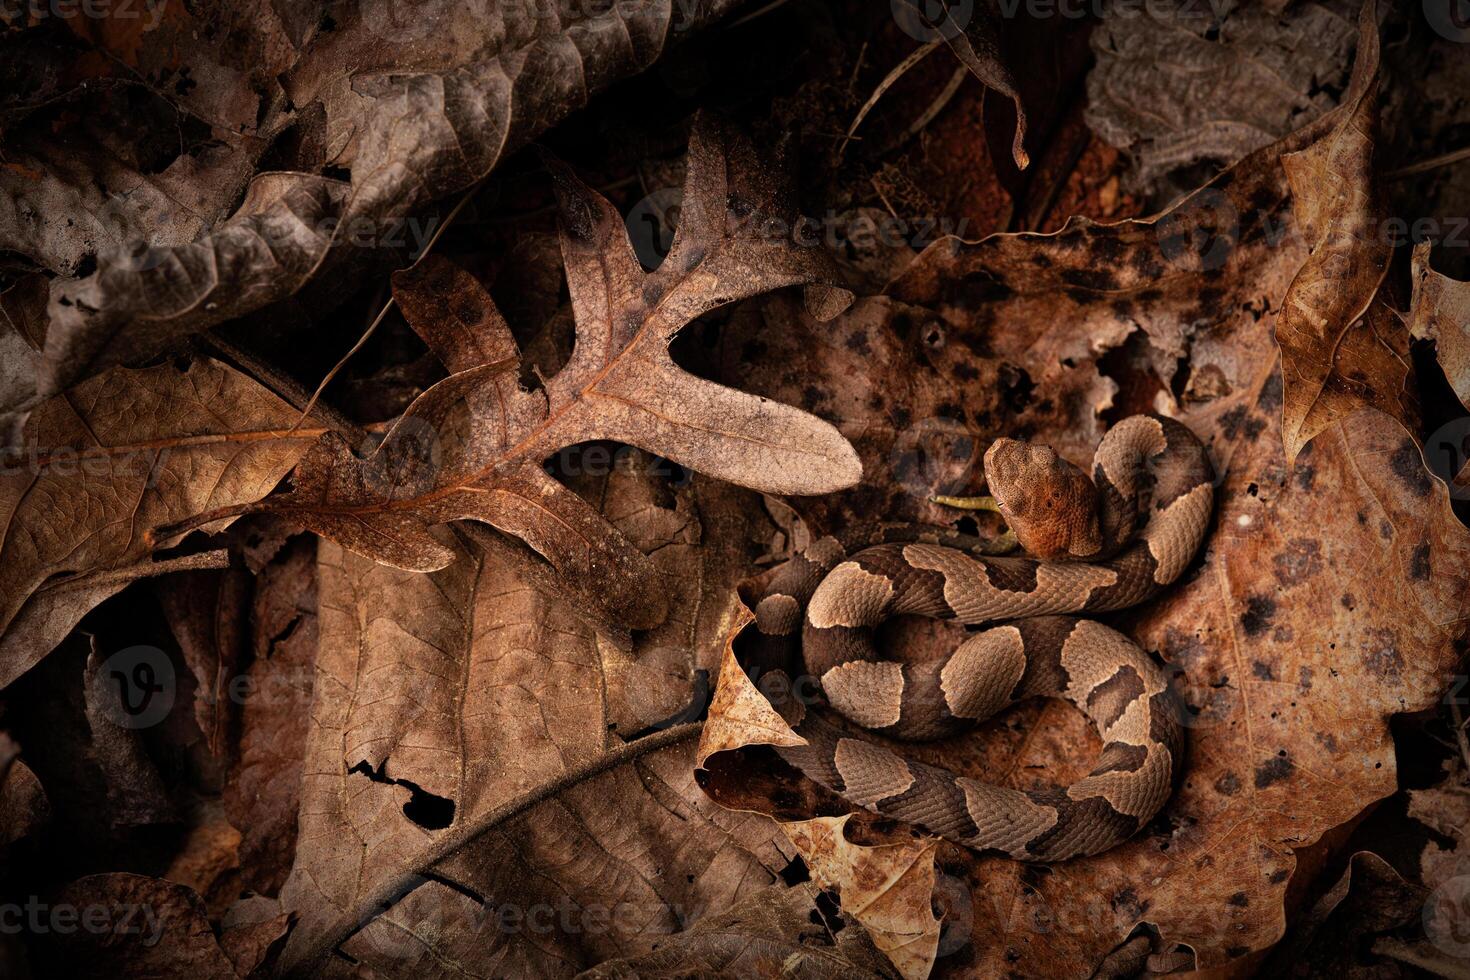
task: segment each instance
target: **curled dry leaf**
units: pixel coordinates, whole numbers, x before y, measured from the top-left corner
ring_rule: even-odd
[[[427,571],[445,567],[453,553],[431,535],[431,527],[456,519],[479,520],[525,540],[570,580],[598,581],[613,612],[630,627],[650,627],[662,619],[666,606],[647,559],[578,496],[547,474],[542,463],[558,449],[603,438],[638,446],[710,475],[764,491],[811,494],[855,484],[861,472],[855,453],[835,428],[815,416],[696,377],[675,365],[668,344],[686,324],[719,306],[785,286],[808,285],[823,308],[846,292],[831,286],[838,274],[825,253],[770,232],[771,221],[793,229],[786,189],[776,174],[757,160],[753,146],[707,116],[692,133],[681,226],[669,255],[654,273],[642,272],[617,209],[559,165],[553,165],[561,213],[561,244],[578,329],[570,360],[537,391],[523,390],[516,342],[482,285],[440,259],[395,276],[395,295],[409,321],[453,373],[415,400],[368,459],[359,458],[341,436],[329,433],[301,462],[292,492],[259,504],[361,554],[402,568]]]
[[[995,321],[1052,333],[1051,346],[1096,371],[1089,339],[1112,330],[1139,331],[1157,388],[1154,405],[1176,414],[1206,441],[1221,473],[1214,532],[1198,567],[1155,603],[1112,620],[1167,662],[1189,707],[1189,762],[1180,788],[1158,819],[1127,843],[1105,854],[1036,871],[1015,862],[965,854],[944,866],[971,897],[968,971],[1058,976],[1085,975],[1143,922],[1158,929],[1165,949],[1181,947],[1200,968],[1239,966],[1281,938],[1298,852],[1397,787],[1389,715],[1426,708],[1440,696],[1466,628],[1470,537],[1399,422],[1374,410],[1337,415],[1291,465],[1281,431],[1282,382],[1273,335],[1282,297],[1312,256],[1290,214],[1291,190],[1279,158],[1323,139],[1338,146],[1341,121],[1357,119],[1355,99],[1340,112],[1253,154],[1159,219],[1104,226],[1076,220],[1055,235],[996,236],[976,244],[942,240],[892,290],[907,303],[932,308],[955,337]],[[1098,742],[1079,713],[1050,702],[1024,706],[965,737],[901,750],[984,780],[1023,788],[1085,774]],[[757,750],[730,746],[772,744],[775,711],[756,719],[752,701],[727,693],[745,674],[726,666],[712,709],[705,786],[715,799],[787,819],[831,814],[834,803]],[[1025,434],[1085,462],[1076,433],[1042,428]],[[1354,91],[1376,72],[1376,45],[1363,43]],[[1362,26],[1367,38],[1374,29],[1370,8]]]
[[[85,579],[66,580],[66,598],[34,595],[47,580],[74,573],[84,575],[136,564],[161,543],[151,534],[155,528],[220,507],[252,501],[267,493],[295,463],[320,431],[288,431],[299,414],[263,387],[224,364],[202,358],[182,368],[171,363],[143,370],[117,369],[38,405],[25,426],[22,445],[8,452],[0,479],[0,631],[13,628],[29,599],[52,603],[42,619],[62,628],[48,637],[54,644],[85,610],[85,603],[106,597],[101,585],[79,604],[75,590]],[[5,648],[13,653],[0,662],[0,686],[8,685],[49,649],[49,644],[23,643]]]
[[[1470,283],[1450,278],[1433,270],[1430,265],[1430,245],[1426,242],[1416,246],[1413,255],[1413,293],[1409,314],[1410,332],[1415,339],[1431,340],[1435,343],[1437,359],[1460,402],[1470,410]]]
[[[652,65],[669,43],[731,9],[730,0],[705,0],[681,5],[645,0],[542,17],[537,9],[474,2],[466,4],[364,4],[327,12],[309,4],[265,20],[270,29],[262,40],[258,27],[220,32],[232,42],[245,36],[264,53],[231,51],[220,63],[260,65],[262,95],[231,106],[207,106],[233,133],[256,122],[272,136],[299,122],[306,145],[319,144],[303,163],[307,169],[349,167],[350,185],[297,173],[257,174],[237,212],[192,243],[143,246],[150,257],[141,264],[132,249],[104,253],[91,276],[59,282],[51,293],[42,394],[55,392],[110,365],[154,354],[180,338],[252,312],[306,288],[336,290],[342,280],[388,259],[409,218],[420,219],[433,203],[469,187],[511,153],[614,81]],[[171,27],[142,35],[134,59],[143,74],[159,71],[180,46],[197,51],[198,29]],[[230,69],[212,65],[202,91],[216,96]],[[294,65],[280,62],[287,34],[300,51]],[[251,5],[251,11],[285,9],[283,5]],[[250,117],[233,125],[242,107]]]
[[[1378,40],[1376,31],[1360,39],[1359,67],[1341,105],[1335,110],[1332,131],[1298,151],[1281,154],[1281,163],[1290,182],[1295,220],[1310,253],[1283,298],[1275,332],[1282,356],[1284,432],[1288,463],[1293,461],[1310,440],[1338,420],[1367,405],[1401,420],[1409,431],[1416,431],[1417,407],[1409,390],[1408,330],[1380,293],[1393,251],[1386,233],[1386,209],[1373,165],[1378,114]]]

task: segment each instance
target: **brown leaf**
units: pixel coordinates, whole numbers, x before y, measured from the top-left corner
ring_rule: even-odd
[[[1372,852],[1360,851],[1351,854],[1339,880],[1322,895],[1297,925],[1291,937],[1276,950],[1264,973],[1289,970],[1308,978],[1373,978],[1383,976],[1383,963],[1366,953],[1369,938],[1405,925],[1421,915],[1427,891],[1422,886],[1406,881],[1387,861]]]
[[[24,604],[0,637],[0,664],[13,663],[23,670],[36,663],[67,637],[83,616],[134,581],[176,572],[224,568],[230,563],[228,550],[217,550],[156,561],[147,560],[130,565],[48,582],[36,590]]]
[[[792,502],[818,529],[830,530],[879,519],[945,524],[955,520],[955,511],[931,503],[932,495],[977,493],[981,453],[994,437],[1046,428],[1068,432],[1062,452],[1087,452],[1102,432],[1096,414],[1111,403],[1116,384],[1100,376],[1091,357],[1097,348],[1121,343],[1130,328],[1110,317],[1089,337],[1072,335],[1063,324],[993,316],[990,307],[981,307],[961,325],[948,322],[931,307],[882,296],[864,298],[830,323],[820,324],[787,297],[776,296],[740,309],[719,339],[717,377],[739,382],[766,397],[794,403],[833,420],[857,451],[865,475],[860,484],[839,493]]]
[[[409,321],[453,373],[415,400],[372,455],[360,460],[342,438],[331,433],[303,459],[293,492],[261,505],[355,551],[403,568],[427,571],[444,567],[452,553],[430,536],[430,527],[455,519],[477,519],[525,540],[569,579],[601,582],[610,608],[630,626],[641,628],[659,623],[666,610],[647,559],[579,497],[545,473],[542,462],[560,449],[588,440],[609,439],[635,445],[721,479],[772,492],[823,493],[855,483],[861,472],[853,450],[831,425],[803,412],[700,379],[675,366],[667,345],[690,320],[725,304],[785,286],[830,283],[837,275],[825,253],[770,235],[767,223],[790,219],[780,181],[756,161],[753,147],[710,118],[693,131],[682,224],[672,251],[655,273],[643,273],[617,211],[558,164],[554,169],[562,210],[561,241],[579,334],[569,361],[536,392],[521,388],[516,343],[483,286],[440,259],[395,276],[395,294]]]
[[[564,601],[532,586],[517,569],[457,540],[443,527],[433,533],[461,558],[427,576],[380,565],[324,542],[321,547],[321,643],[296,866],[281,898],[301,917],[284,956],[288,962],[305,963],[346,924],[359,926],[382,910],[368,901],[377,893],[399,902],[390,915],[458,918],[462,905],[475,929],[488,913],[452,890],[424,882],[465,861],[465,888],[487,901],[526,905],[539,893],[554,908],[567,901],[627,910],[612,934],[587,939],[553,926],[566,955],[585,966],[638,949],[685,925],[704,909],[667,890],[689,884],[665,864],[659,887],[630,898],[625,890],[646,888],[623,867],[665,839],[681,846],[670,862],[714,862],[717,869],[690,896],[766,883],[785,860],[771,853],[756,872],[750,858],[729,850],[728,832],[751,847],[771,836],[758,817],[730,817],[697,794],[684,752],[656,763],[663,789],[630,771],[553,794],[558,780],[593,766],[623,744],[610,731],[631,734],[688,704],[698,675],[716,667],[705,659],[738,608],[732,585],[744,571],[753,494],[693,484],[675,491],[671,507],[656,498],[648,458],[626,453],[606,477],[583,481],[610,520],[653,555],[654,568],[674,601],[669,618],[627,654],[592,631]],[[495,963],[492,952],[539,970],[555,962],[526,941],[551,942],[544,934],[507,933],[489,950],[472,934],[473,962]],[[352,955],[391,962],[425,955],[384,922],[350,943]],[[444,843],[504,808],[546,799],[430,871]],[[572,826],[608,821],[620,831],[568,835]],[[494,862],[469,856],[491,847],[513,850]],[[608,851],[606,866],[566,858]],[[722,530],[719,538],[705,539],[707,521]]]
[[[1413,432],[1418,411],[1406,387],[1410,372],[1407,330],[1379,293],[1393,252],[1385,232],[1386,209],[1373,167],[1379,79],[1377,31],[1360,40],[1359,67],[1342,105],[1334,113],[1333,130],[1301,150],[1280,155],[1290,183],[1296,221],[1310,253],[1284,297],[1275,332],[1282,351],[1284,432],[1288,463],[1295,460],[1303,447],[1332,423],[1367,405],[1400,419]]]
[[[1105,17],[1090,39],[1098,64],[1087,76],[1087,121],[1092,130],[1113,146],[1129,151],[1137,181],[1148,186],[1202,162],[1225,167],[1295,130],[1332,107],[1329,91],[1346,85],[1356,31],[1352,17],[1323,4],[1295,5],[1281,14],[1260,7],[1240,6],[1226,11],[1178,4],[1142,15]]]
[[[1461,404],[1470,409],[1470,283],[1453,279],[1434,271],[1430,265],[1430,246],[1427,242],[1416,245],[1413,255],[1413,294],[1408,318],[1410,332],[1414,338],[1434,341],[1436,357]]]
[[[198,896],[185,886],[136,874],[112,873],[83,877],[67,887],[51,907],[52,927],[47,934],[46,966],[57,975],[102,979],[192,976],[231,979],[238,976],[216,940]],[[56,915],[68,915],[71,920],[58,927]]]
[[[579,975],[579,980],[700,975],[816,978],[881,977],[891,973],[888,965],[852,919],[843,914],[834,925],[829,925],[815,885],[804,883],[788,887],[777,884],[755,893],[726,911],[709,914],[691,928],[666,940],[654,951],[642,957],[609,960]]]
[[[256,500],[277,483],[317,433],[287,433],[299,413],[260,386],[222,363],[201,359],[182,369],[171,364],[137,371],[118,369],[39,405],[26,424],[23,445],[7,453],[0,491],[0,630],[11,628],[27,599],[48,580],[70,573],[86,574],[136,563],[158,546],[151,533],[155,527],[226,505]],[[0,687],[9,684],[46,651],[32,647],[0,663]]]
[[[940,923],[929,908],[935,882],[934,856],[937,842],[932,839],[872,847],[855,846],[844,837],[844,829],[849,817],[822,817],[785,824],[781,827],[797,848],[818,879],[838,889],[843,905],[868,931],[876,945],[905,979],[923,980],[932,970],[940,936]]]
[[[225,569],[215,572],[170,576],[153,582],[155,592],[195,682],[193,717],[211,755],[220,760],[226,752],[226,730],[232,716],[229,686],[240,668],[245,648],[246,605],[252,585],[249,574],[240,569]],[[201,893],[206,889],[195,886]]]
[[[302,162],[313,172],[328,165],[351,168],[352,185],[299,173],[257,174],[237,212],[194,243],[156,247],[144,264],[125,251],[100,255],[96,273],[54,286],[41,392],[50,394],[111,365],[153,355],[180,338],[259,309],[311,286],[322,294],[338,290],[345,274],[359,275],[364,257],[374,269],[391,260],[409,219],[419,219],[433,203],[472,185],[501,161],[613,81],[649,66],[669,43],[730,10],[730,0],[705,0],[683,6],[642,2],[542,17],[521,8],[503,10],[479,1],[466,5],[427,3],[405,9],[386,2],[334,11],[343,21],[310,8],[292,12],[290,32],[304,50],[288,73],[279,61],[283,26],[219,29],[235,62],[259,66],[264,100],[230,86],[224,72],[209,72],[211,95],[217,82],[252,110],[249,122],[280,131],[292,120],[287,105],[302,117],[317,119],[320,146]],[[179,50],[197,51],[199,29],[169,20],[169,29],[143,34],[133,60],[148,72]],[[236,48],[239,37],[250,37],[254,56]],[[272,92],[283,77],[289,101]],[[222,128],[239,129],[223,111]]]
[[[0,851],[31,833],[47,820],[49,808],[47,797],[36,776],[24,762],[15,757],[15,744],[6,736],[0,746],[0,790]],[[5,862],[0,857],[0,867]]]
[[[315,541],[301,536],[290,541],[276,560],[263,568],[256,582],[250,619],[252,660],[243,673],[230,677],[226,693],[238,716],[239,736],[221,797],[230,822],[241,831],[239,876],[227,883],[234,895],[249,891],[276,895],[289,873],[296,845],[298,814],[318,633]]]

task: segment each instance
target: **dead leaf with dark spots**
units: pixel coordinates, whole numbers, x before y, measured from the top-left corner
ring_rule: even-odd
[[[1140,330],[1155,389],[1154,407],[1179,417],[1206,441],[1221,471],[1213,532],[1196,568],[1157,600],[1115,622],[1168,664],[1189,707],[1189,761],[1182,785],[1158,818],[1133,839],[1108,853],[1035,872],[1017,862],[964,855],[945,870],[962,883],[974,911],[964,963],[938,956],[935,969],[1082,977],[1145,922],[1159,931],[1161,953],[1183,952],[1201,970],[1251,962],[1280,938],[1300,896],[1292,878],[1318,841],[1397,788],[1389,716],[1431,707],[1441,697],[1466,628],[1465,579],[1470,540],[1398,419],[1373,411],[1337,414],[1291,467],[1281,433],[1282,384],[1274,340],[1279,300],[1312,257],[1289,212],[1292,190],[1279,165],[1283,153],[1337,145],[1348,109],[1253,154],[1160,218],[1106,226],[1078,220],[1054,235],[1005,235],[970,244],[948,239],[932,246],[890,292],[934,311],[953,339],[1002,322],[1016,345],[1046,336],[1044,351],[1066,351],[1076,365],[1053,370],[1098,370],[1099,355],[1129,331]],[[703,757],[706,790],[723,804],[793,819],[827,814],[835,803],[759,752],[739,745],[780,744],[785,723],[728,661],[712,706]],[[1080,713],[1051,702],[1026,705],[946,743],[903,745],[904,753],[985,780],[1023,788],[1083,776],[1098,742]],[[1170,215],[1205,206],[1215,215],[1193,227],[1218,229],[1218,215],[1234,214],[1230,235],[1175,238]],[[1092,447],[1075,423],[1025,433],[1083,463]],[[1375,47],[1362,44],[1358,78],[1376,75]],[[1368,11],[1362,26],[1366,37],[1376,29]]]

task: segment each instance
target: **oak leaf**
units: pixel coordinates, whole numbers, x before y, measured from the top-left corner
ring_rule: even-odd
[[[827,315],[846,305],[834,265],[818,247],[801,247],[787,236],[795,227],[783,184],[727,126],[706,117],[692,132],[681,225],[671,252],[655,272],[643,273],[617,210],[557,163],[553,167],[561,213],[561,245],[578,329],[568,362],[536,391],[521,387],[518,347],[486,291],[470,276],[435,258],[394,277],[395,295],[410,323],[452,373],[412,403],[371,456],[359,458],[344,438],[330,433],[301,460],[292,492],[258,505],[359,553],[405,569],[428,571],[445,567],[453,553],[430,534],[433,527],[458,518],[480,521],[525,540],[570,580],[599,582],[618,617],[635,628],[660,622],[665,609],[646,558],[578,496],[545,472],[543,461],[562,448],[590,440],[613,440],[637,446],[714,477],[769,492],[807,494],[829,492],[857,482],[861,470],[855,453],[833,426],[805,412],[696,377],[674,364],[668,344],[687,323],[718,307],[785,286],[808,285],[808,300]]]

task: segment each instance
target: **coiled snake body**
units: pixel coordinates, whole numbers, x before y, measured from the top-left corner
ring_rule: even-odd
[[[1204,538],[1213,507],[1213,471],[1202,445],[1184,425],[1168,418],[1140,414],[1121,421],[1105,435],[1095,455],[1093,481],[1047,448],[1001,438],[985,453],[985,472],[996,506],[1031,558],[976,555],[962,536],[889,525],[821,539],[775,572],[756,606],[757,664],[788,670],[799,655],[830,707],[858,725],[898,739],[925,740],[952,734],[1014,702],[1034,696],[1066,697],[1095,722],[1105,743],[1096,769],[1070,786],[1025,790],[992,785],[907,758],[898,751],[845,734],[794,700],[782,709],[808,744],[778,750],[787,761],[851,802],[978,850],[1000,850],[1018,859],[1052,861],[1104,851],[1130,837],[1166,803],[1182,765],[1184,745],[1180,708],[1162,670],[1129,638],[1095,621],[1068,615],[1122,609],[1151,597],[1182,574]],[[879,655],[873,632],[886,618],[912,614],[988,626],[941,659],[908,663]]]

